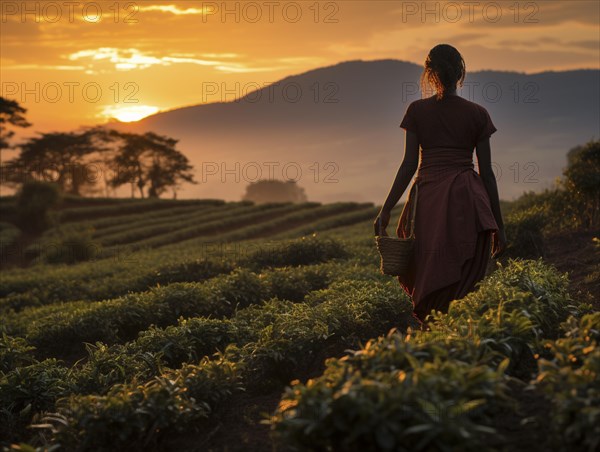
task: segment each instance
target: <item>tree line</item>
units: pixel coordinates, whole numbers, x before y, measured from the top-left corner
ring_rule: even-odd
[[[5,162],[0,160],[0,183],[12,187],[20,187],[28,181],[43,181],[55,183],[62,192],[74,195],[89,195],[104,190],[106,195],[124,185],[130,185],[132,198],[138,194],[142,198],[158,198],[170,189],[174,197],[183,183],[197,183],[193,176],[193,167],[186,156],[176,149],[177,139],[148,132],[141,134],[122,132],[100,126],[85,128],[77,131],[40,133],[36,136],[16,145],[11,144],[15,127],[23,128],[32,126],[25,118],[26,110],[15,101],[0,97],[0,153],[5,149],[16,149],[20,152],[16,157]]]

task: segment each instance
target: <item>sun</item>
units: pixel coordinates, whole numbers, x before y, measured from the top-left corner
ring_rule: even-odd
[[[122,122],[133,122],[138,121],[159,111],[159,107],[144,105],[146,106],[117,107],[113,106],[108,106],[104,108],[100,116],[107,119],[116,119]]]

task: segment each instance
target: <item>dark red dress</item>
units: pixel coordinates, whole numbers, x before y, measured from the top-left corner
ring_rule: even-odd
[[[476,144],[480,139],[488,137],[497,130],[485,108],[457,95],[449,95],[438,102],[434,96],[414,101],[409,105],[400,127],[416,133],[420,144],[420,163],[397,229],[398,238],[408,237],[410,231],[408,218],[414,195],[413,185],[418,183],[418,198],[415,223],[415,250],[411,270],[407,276],[398,278],[404,290],[412,297],[415,315],[422,321],[433,309],[446,313],[452,300],[461,298],[474,289],[475,284],[484,277],[490,258],[493,232],[499,230],[491,209],[489,197],[479,174],[474,170],[473,155]]]

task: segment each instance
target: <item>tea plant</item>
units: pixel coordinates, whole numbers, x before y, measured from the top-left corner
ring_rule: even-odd
[[[504,374],[505,360],[495,369],[485,363],[486,357],[480,358],[481,363],[462,361],[465,355],[472,357],[477,355],[471,343],[463,339],[453,340],[443,346],[435,341],[412,342],[393,332],[388,337],[370,341],[361,349],[342,359],[329,359],[324,375],[305,384],[296,381],[287,389],[271,422],[278,441],[295,450],[315,449],[322,450],[412,451],[427,450],[477,450],[484,446],[488,438],[496,435],[491,415],[500,408],[512,407]]]
[[[562,326],[566,337],[547,342],[546,345],[552,357],[539,359],[539,372],[534,387],[540,387],[547,395],[553,404],[552,420],[557,442],[564,451],[577,450],[596,451],[600,446],[600,312],[585,315],[579,320],[571,316]]]

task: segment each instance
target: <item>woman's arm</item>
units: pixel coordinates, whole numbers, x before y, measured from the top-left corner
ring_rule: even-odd
[[[418,167],[419,155],[419,144],[417,136],[415,133],[407,130],[406,132],[404,157],[388,195],[376,220],[374,226],[376,235],[379,235],[378,224],[380,220],[382,229],[385,229],[389,223],[391,211],[395,206],[406,189]]]
[[[506,238],[504,228],[504,224],[501,212],[497,185],[495,176],[492,168],[491,155],[491,149],[489,137],[487,137],[476,144],[476,151],[478,162],[479,174],[487,191],[490,201],[493,214],[499,228],[494,245],[493,257],[499,257],[504,251],[506,247]]]

